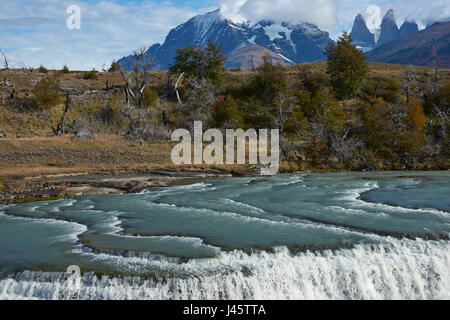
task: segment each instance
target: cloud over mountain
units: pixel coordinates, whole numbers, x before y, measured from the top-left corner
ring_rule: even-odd
[[[336,18],[334,1],[330,0],[316,0],[314,1],[306,0],[219,0],[222,16],[235,22],[270,20],[276,22],[280,22],[284,21],[294,23],[301,21],[315,24],[323,28],[333,27],[337,22]]]

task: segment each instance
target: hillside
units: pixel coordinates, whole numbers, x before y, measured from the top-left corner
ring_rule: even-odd
[[[435,60],[438,62],[439,67],[446,68],[450,68],[450,22],[445,22],[441,23],[437,23],[419,32],[410,34],[402,38],[401,41],[393,41],[380,46],[367,54],[367,61],[380,62],[408,65],[406,64],[425,66],[431,66]]]

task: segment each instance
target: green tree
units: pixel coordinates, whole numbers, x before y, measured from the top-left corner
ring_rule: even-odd
[[[345,31],[344,34],[338,39],[337,44],[331,43],[326,47],[326,52],[328,59],[328,68],[327,72],[330,77],[330,83],[334,90],[337,97],[341,99],[345,99],[353,97],[362,87],[364,79],[368,71],[368,68],[363,51],[356,48],[356,46],[352,44],[352,39]]]
[[[224,62],[226,59],[222,53],[223,47],[217,46],[211,39],[206,47],[193,45],[185,48],[177,50],[178,54],[175,58],[175,63],[170,68],[170,72],[177,74],[185,73],[186,76],[202,79],[206,79],[210,82],[218,87],[222,85],[225,72]]]
[[[253,92],[260,98],[266,107],[272,107],[275,103],[275,99],[278,98],[279,94],[287,89],[287,81],[286,74],[282,66],[278,64],[274,64],[269,58],[263,56],[263,64],[258,68],[252,84],[253,88]]]

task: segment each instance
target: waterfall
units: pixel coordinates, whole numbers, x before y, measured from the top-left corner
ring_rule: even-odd
[[[384,299],[450,299],[450,244],[445,241],[400,240],[389,238],[384,244],[358,245],[351,249],[330,250],[293,254],[285,247],[279,247],[273,252],[261,252],[249,254],[238,251],[223,253],[217,258],[193,260],[183,263],[166,262],[171,266],[170,275],[147,279],[136,277],[116,277],[98,276],[91,273],[83,274],[77,284],[64,273],[50,273],[25,271],[0,281],[0,299],[189,299]],[[120,257],[126,263],[126,257]]]

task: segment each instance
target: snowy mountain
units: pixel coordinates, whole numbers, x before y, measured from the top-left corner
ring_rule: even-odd
[[[158,44],[152,46],[147,53],[150,57],[152,62],[152,69],[168,69],[177,53],[177,48],[184,48],[190,45],[206,45],[209,39],[224,47],[224,55],[230,59],[225,63],[228,68],[236,68],[247,69],[252,65],[251,59],[256,66],[262,55],[267,55],[287,65],[321,60],[325,59],[324,49],[331,40],[328,32],[323,31],[313,24],[305,23],[294,24],[286,23],[276,23],[269,21],[259,21],[255,23],[248,22],[244,23],[235,23],[221,17],[220,9],[212,12],[194,17],[185,23],[171,30],[162,45]],[[121,58],[118,63],[126,69],[132,69],[133,56]]]

